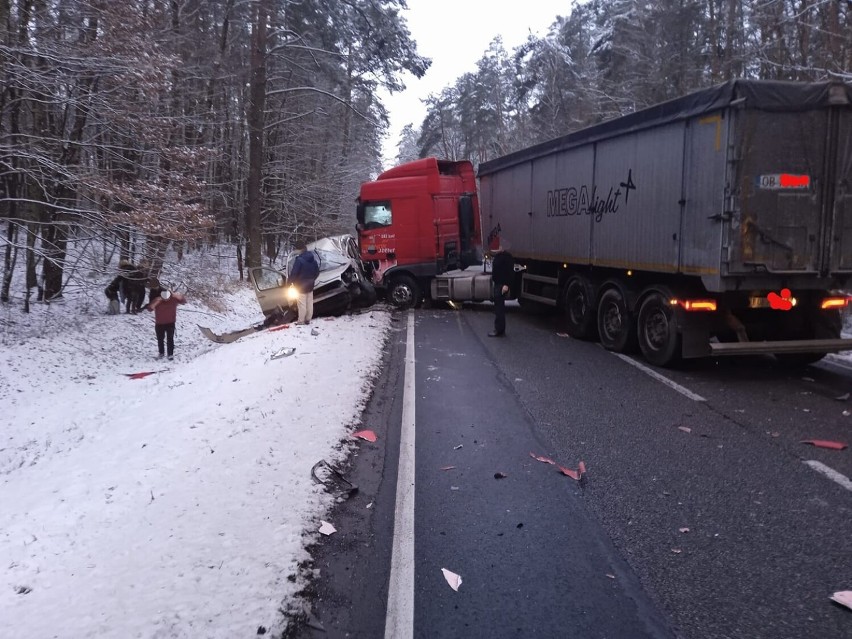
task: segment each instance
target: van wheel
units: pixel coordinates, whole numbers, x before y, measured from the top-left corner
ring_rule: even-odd
[[[598,305],[597,326],[601,344],[608,350],[621,353],[631,350],[635,340],[635,328],[624,297],[616,286],[603,292]]]
[[[666,367],[675,363],[681,358],[681,336],[677,331],[676,321],[674,311],[668,301],[661,293],[653,292],[643,302],[639,311],[637,325],[637,334],[640,350],[647,361],[655,366]]]
[[[374,286],[369,282],[363,281],[358,283],[359,290],[359,294],[357,299],[359,307],[363,307],[364,308],[372,306],[377,301],[377,294]]]
[[[421,293],[420,288],[415,279],[408,275],[399,275],[392,280],[388,292],[388,298],[392,305],[400,309],[406,309],[416,306],[420,301]]]
[[[594,294],[591,282],[581,275],[570,278],[565,288],[562,306],[567,319],[566,326],[567,333],[573,337],[581,339],[592,340],[596,338],[596,316],[594,302]]]

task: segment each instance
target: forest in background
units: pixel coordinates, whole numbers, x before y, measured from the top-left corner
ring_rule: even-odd
[[[403,90],[405,76],[423,77],[431,62],[419,54],[403,15],[403,0],[0,0],[0,213],[3,260],[0,302],[61,299],[83,245],[94,261],[85,268],[106,273],[119,258],[143,264],[156,275],[169,246],[180,252],[211,244],[233,246],[236,272],[275,259],[297,239],[312,239],[352,229],[358,184],[381,171],[381,143],[387,131],[387,113],[377,92]],[[498,35],[472,70],[429,99],[426,119],[405,129],[399,148],[399,162],[429,155],[482,162],[697,89],[736,78],[815,80],[852,78],[852,0],[588,0],[566,5],[568,16],[556,16],[548,34],[506,52]],[[24,292],[11,289],[15,269],[23,271]]]

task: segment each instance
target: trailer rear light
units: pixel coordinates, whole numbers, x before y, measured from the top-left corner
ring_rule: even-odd
[[[714,300],[703,299],[691,300],[671,299],[670,304],[674,306],[677,305],[681,306],[685,311],[696,312],[713,312],[717,310],[717,302]]]
[[[852,299],[848,296],[839,296],[835,297],[824,298],[821,305],[821,310],[838,309],[842,309],[847,307]]]

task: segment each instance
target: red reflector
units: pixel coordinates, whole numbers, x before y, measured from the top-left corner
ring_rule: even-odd
[[[830,298],[826,298],[822,301],[821,306],[822,310],[836,309],[840,309],[845,308],[848,306],[850,299],[849,297],[832,297]]]
[[[810,182],[810,177],[807,175],[781,174],[780,177],[780,186],[783,188],[805,188],[809,186]]]

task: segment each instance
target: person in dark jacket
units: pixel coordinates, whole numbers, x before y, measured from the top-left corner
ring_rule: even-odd
[[[184,296],[179,293],[162,289],[156,279],[151,279],[152,300],[142,308],[155,312],[155,330],[158,346],[158,358],[162,358],[166,353],[169,360],[173,360],[174,352],[174,340],[176,321],[177,306],[186,302]],[[154,298],[154,291],[158,292]]]
[[[492,250],[493,255],[492,262],[492,291],[495,315],[494,330],[487,335],[491,337],[500,337],[505,335],[506,326],[505,311],[505,299],[509,296],[511,283],[514,273],[514,259],[507,249],[506,239],[498,238],[498,246]]]
[[[288,275],[289,283],[295,287],[299,294],[297,303],[298,313],[297,324],[308,325],[313,316],[313,292],[316,279],[319,273],[319,266],[315,254],[311,251],[307,251],[305,242],[299,239],[294,246],[295,250],[298,254]]]

